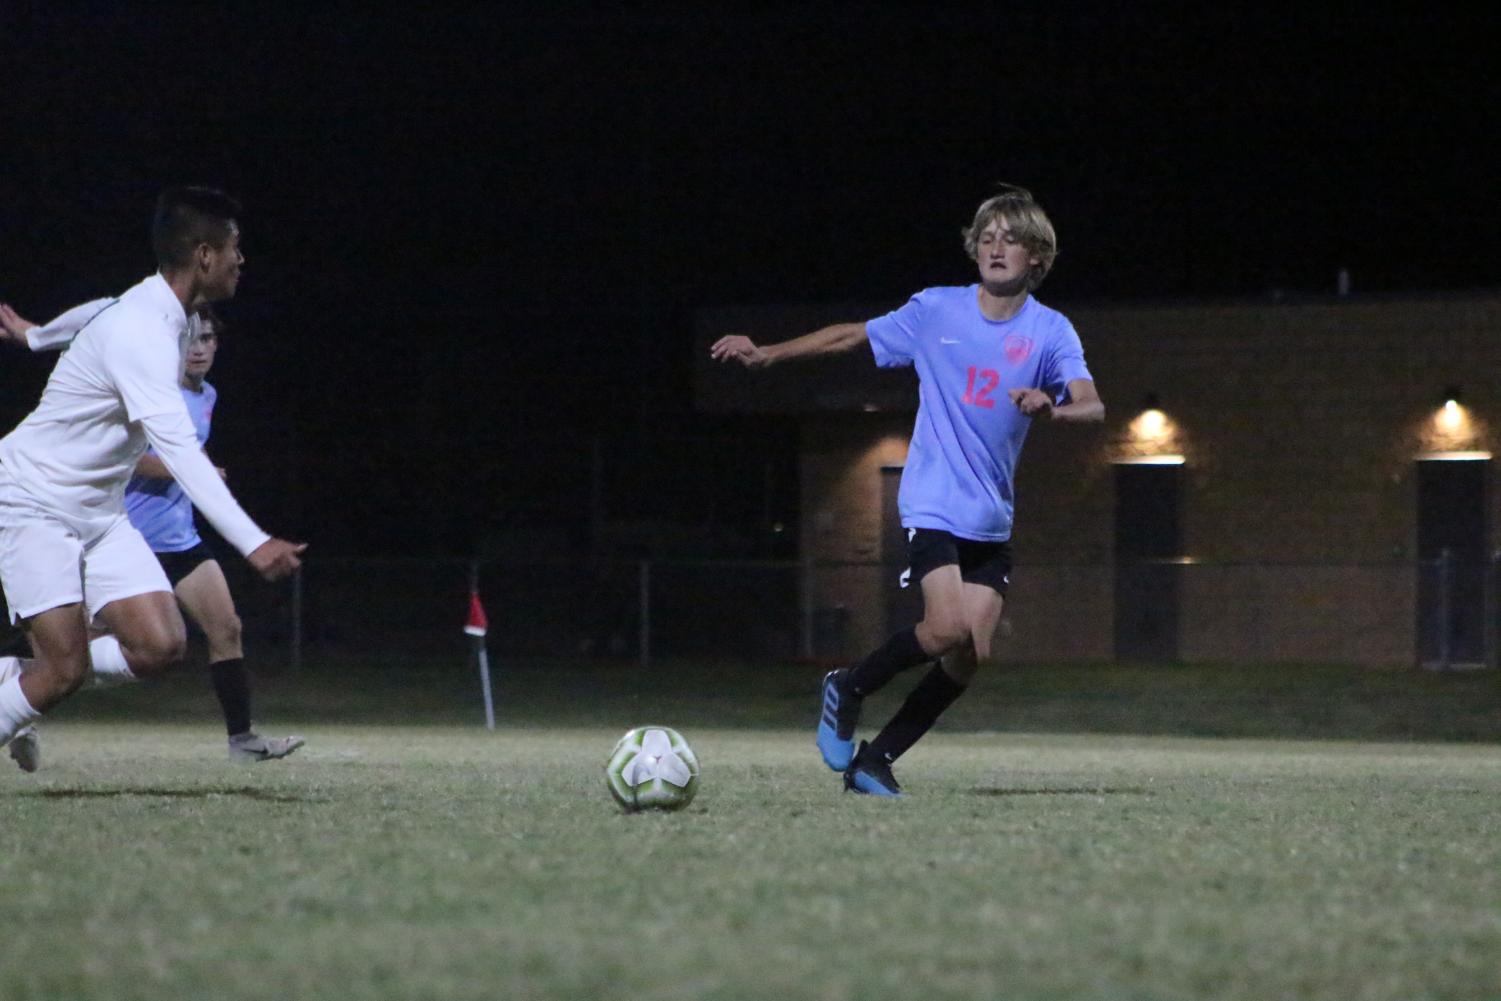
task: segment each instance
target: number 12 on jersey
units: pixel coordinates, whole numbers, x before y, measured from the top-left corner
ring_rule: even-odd
[[[991,395],[998,385],[1000,377],[997,371],[989,369],[978,369],[974,366],[969,366],[966,389],[962,397],[962,403],[989,409],[995,408],[995,401]]]

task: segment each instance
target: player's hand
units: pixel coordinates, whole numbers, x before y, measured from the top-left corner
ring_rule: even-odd
[[[17,314],[7,303],[0,303],[0,340],[8,341],[24,346],[26,342],[25,333],[37,325]]]
[[[1053,403],[1049,395],[1041,390],[1033,388],[1008,389],[1008,394],[1013,403],[1022,414],[1033,417],[1050,415]]]
[[[268,581],[278,581],[288,576],[302,565],[300,556],[307,548],[307,543],[294,543],[278,538],[272,538],[251,552],[246,558],[255,570]]]
[[[728,335],[719,339],[711,348],[711,358],[719,362],[737,361],[748,368],[760,368],[765,366],[769,360],[765,351],[756,345],[745,335]]]
[[[215,470],[221,478],[221,481],[227,481],[228,476],[227,471],[224,467],[214,466]]]

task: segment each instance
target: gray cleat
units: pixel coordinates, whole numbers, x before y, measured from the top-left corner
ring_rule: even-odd
[[[285,758],[305,744],[305,738],[298,736],[275,738],[266,738],[252,732],[231,736],[228,741],[228,754],[231,761],[249,763]]]
[[[40,748],[38,732],[34,726],[25,726],[14,735],[8,745],[9,755],[23,772],[30,773],[36,772],[40,766]]]

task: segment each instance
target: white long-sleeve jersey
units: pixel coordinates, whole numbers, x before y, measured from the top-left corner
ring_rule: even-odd
[[[26,491],[89,540],[124,514],[123,490],[149,442],[198,509],[232,546],[247,555],[270,538],[240,508],[201,449],[180,392],[185,347],[193,330],[179,300],[161,276],[154,274],[115,299],[83,304],[50,322],[35,340],[28,331],[30,346],[72,343],[55,368],[36,409],[0,442],[0,462]]]

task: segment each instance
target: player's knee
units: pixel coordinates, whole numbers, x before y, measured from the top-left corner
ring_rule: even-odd
[[[241,620],[236,613],[230,613],[228,616],[214,623],[211,638],[215,645],[223,648],[239,646],[242,638],[242,625]]]
[[[36,655],[35,663],[28,673],[34,674],[38,681],[45,686],[48,700],[65,697],[84,685],[89,677],[90,669],[89,653],[85,633],[65,638],[49,637],[43,642],[34,636],[32,642]]]
[[[925,621],[929,642],[938,649],[928,651],[939,656],[951,653],[967,645],[970,639],[970,634],[964,623],[956,618],[937,616]]]
[[[89,664],[85,648],[76,656],[64,657],[48,664],[48,672],[54,693],[59,697],[71,694],[84,686],[89,676]]]
[[[179,623],[174,626],[165,624],[138,637],[126,649],[131,671],[140,677],[151,676],[167,671],[181,664],[186,657],[187,645],[185,628]]]

